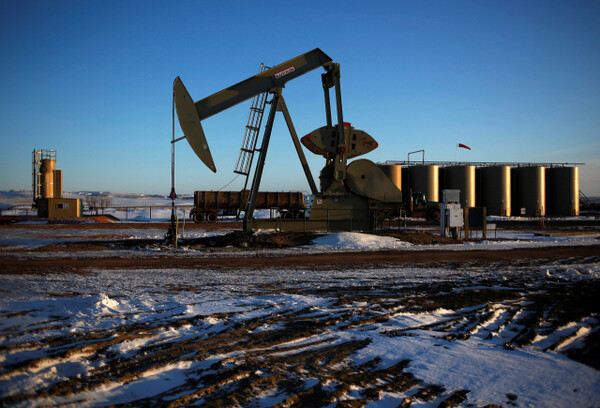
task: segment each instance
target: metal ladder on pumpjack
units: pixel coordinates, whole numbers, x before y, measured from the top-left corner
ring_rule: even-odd
[[[244,192],[246,191],[254,154],[261,149],[256,149],[259,134],[265,109],[266,101],[268,91],[254,96],[250,109],[248,121],[246,126],[241,148],[234,171],[234,173],[245,176],[246,178],[241,194],[242,199],[237,213],[238,219],[241,211],[245,208]],[[268,69],[263,63],[259,72],[262,72]]]

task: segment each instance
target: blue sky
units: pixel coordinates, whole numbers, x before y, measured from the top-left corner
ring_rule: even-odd
[[[64,170],[64,191],[81,190],[167,194],[170,188],[172,81],[179,74],[195,101],[258,73],[260,63],[275,65],[318,47],[340,64],[344,119],[373,136],[381,147],[364,157],[376,162],[406,159],[408,152],[425,149],[425,160],[455,160],[457,142],[469,145],[472,151],[460,149],[459,161],[581,162],[581,188],[588,196],[600,194],[600,1],[499,1],[495,2],[467,1],[330,1],[278,2],[264,1],[5,1],[0,2],[0,85],[3,93],[0,102],[0,190],[31,188],[31,150],[57,149],[57,168]],[[201,189],[219,189],[231,181],[248,114],[249,100],[202,122],[219,172],[208,171],[184,141],[177,143],[176,184],[178,194]],[[309,190],[281,115],[277,116],[262,183],[264,190]],[[283,93],[300,137],[326,123],[319,69],[288,83]],[[324,160],[307,152],[313,174],[317,177]],[[240,177],[227,188],[240,189],[243,183]],[[176,125],[176,137],[183,135]]]

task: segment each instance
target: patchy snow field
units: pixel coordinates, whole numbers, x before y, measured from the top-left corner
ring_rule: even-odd
[[[412,406],[435,406],[449,398],[459,399],[460,406],[485,406],[489,404],[532,407],[598,406],[600,402],[600,371],[568,357],[586,344],[585,338],[598,330],[598,307],[582,311],[570,303],[596,301],[598,286],[600,266],[598,259],[566,263],[461,267],[456,269],[414,268],[327,271],[311,270],[224,271],[196,270],[97,270],[90,274],[0,275],[2,298],[0,305],[0,404],[4,406],[47,406],[52,405],[101,406],[128,403],[138,405],[193,405],[256,406],[326,404],[352,400],[368,406],[397,406],[403,401],[412,401]]]

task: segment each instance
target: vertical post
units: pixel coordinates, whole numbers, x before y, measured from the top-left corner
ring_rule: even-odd
[[[483,206],[485,207],[482,207],[483,216],[483,220],[482,221],[483,226],[482,231],[483,229],[482,235],[482,239],[485,240],[486,240],[487,234],[486,236],[487,224],[487,207]]]
[[[32,187],[33,203],[35,206],[36,202],[36,170],[37,166],[36,157],[36,152],[37,151],[33,150],[32,155]]]
[[[179,218],[178,215],[176,218],[175,231],[174,242],[176,250],[178,247],[178,226]]]
[[[246,213],[244,219],[244,228],[246,231],[246,221],[252,219],[255,206],[265,161],[275,115],[281,93],[281,88],[271,91],[273,94],[273,98],[271,102],[271,106],[262,142],[258,161],[254,176],[250,195],[246,210]]]
[[[465,240],[469,239],[471,236],[471,232],[469,222],[469,209],[468,207],[463,209],[463,215],[464,225],[463,223],[464,230],[464,234]]]
[[[175,187],[175,126],[174,122],[175,116],[175,90],[173,90],[172,101],[172,130],[171,153],[171,191],[169,195],[171,202],[171,210],[170,225],[165,237],[168,244],[172,244],[173,238],[175,241],[175,246],[177,243],[177,238],[175,220],[175,200],[176,198]]]

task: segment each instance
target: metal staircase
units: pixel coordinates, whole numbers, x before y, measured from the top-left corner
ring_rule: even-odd
[[[245,190],[247,186],[249,174],[250,173],[254,154],[257,150],[256,147],[266,104],[267,92],[257,94],[253,99],[250,109],[248,121],[246,126],[241,148],[234,171],[234,173],[246,176],[246,179],[243,190]],[[260,72],[270,69],[262,64]]]

